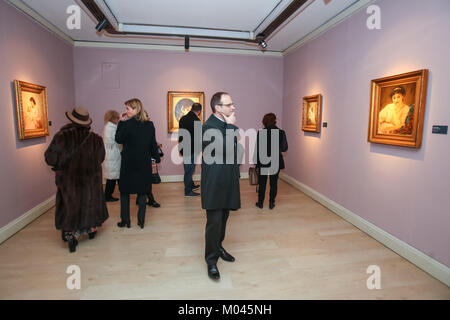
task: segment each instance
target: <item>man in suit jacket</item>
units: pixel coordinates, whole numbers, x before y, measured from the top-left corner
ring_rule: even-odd
[[[198,188],[199,186],[194,184],[192,177],[195,170],[195,161],[197,154],[194,149],[194,145],[195,139],[201,139],[200,135],[199,137],[200,131],[196,136],[194,131],[195,123],[196,121],[200,121],[199,116],[201,112],[202,108],[201,103],[194,103],[190,111],[180,119],[179,124],[179,144],[180,152],[183,156],[184,168],[184,173],[185,197],[193,197],[201,195],[193,190]],[[189,134],[190,138],[190,145],[188,145],[188,149],[182,149],[186,148],[186,144],[182,144],[184,134]],[[181,130],[187,130],[183,133]]]
[[[243,148],[237,141],[236,133],[238,129],[236,126],[235,107],[229,94],[224,92],[217,92],[211,99],[212,114],[202,127],[203,135],[202,147],[203,153],[202,161],[201,192],[202,208],[206,209],[207,217],[205,236],[205,259],[207,264],[209,278],[216,280],[220,279],[220,274],[217,265],[218,258],[231,262],[235,260],[222,246],[225,236],[226,225],[230,210],[237,210],[241,207],[239,180],[239,164]]]

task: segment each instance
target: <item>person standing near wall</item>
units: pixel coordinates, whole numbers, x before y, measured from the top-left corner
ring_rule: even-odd
[[[195,153],[194,146],[195,138],[194,127],[196,121],[200,121],[199,116],[201,112],[202,108],[201,103],[194,103],[190,111],[180,119],[179,124],[180,133],[179,138],[179,146],[184,145],[182,144],[183,138],[183,134],[181,134],[181,130],[186,130],[185,134],[189,133],[190,137],[190,150],[186,150],[180,149],[180,152],[183,157],[184,167],[184,175],[185,197],[193,197],[201,195],[195,191],[192,191],[200,187],[194,184],[192,177],[195,170],[195,162],[197,154]]]
[[[126,110],[126,114],[122,114],[121,118],[119,122],[115,138],[116,142],[123,145],[119,183],[121,206],[121,220],[117,225],[122,228],[126,226],[130,229],[130,194],[137,194],[138,203],[139,207],[138,212],[138,225],[144,229],[146,206],[146,194],[151,190],[152,176],[151,158],[154,158],[158,164],[160,159],[157,149],[155,133],[155,128],[152,122],[148,120],[140,100],[135,98],[125,102]]]
[[[105,198],[106,202],[114,202],[120,200],[112,196],[115,188],[116,182],[120,176],[121,150],[121,146],[115,142],[115,136],[117,129],[117,125],[119,121],[120,116],[118,112],[114,110],[110,110],[106,112],[104,117],[105,125],[103,132],[103,139],[105,147],[106,153],[105,160],[103,164],[103,175],[106,179],[105,192]]]
[[[269,209],[273,209],[275,206],[275,200],[277,193],[277,188],[280,169],[285,169],[285,164],[282,153],[288,151],[288,145],[285,132],[276,126],[276,115],[273,113],[269,113],[264,116],[262,122],[265,129],[258,131],[256,147],[256,153],[257,157],[256,168],[258,168],[259,173],[258,180],[258,201],[255,205],[262,209],[265,196],[268,175],[270,182]],[[267,143],[265,147],[264,153],[267,153],[268,159],[274,157],[278,154],[278,163],[273,163],[270,161],[266,163],[262,163],[261,158],[261,150],[259,146],[262,134],[266,135],[266,139]],[[279,134],[272,135],[272,130],[277,130]],[[272,141],[272,136],[278,137],[278,141]],[[274,169],[273,166],[277,166]],[[264,172],[266,168],[267,172]]]
[[[74,252],[78,243],[77,237],[88,232],[90,240],[95,237],[97,230],[109,216],[105,201],[102,184],[102,169],[101,165],[105,157],[105,150],[102,138],[90,130],[91,119],[87,110],[81,107],[77,107],[70,112],[66,112],[67,118],[72,122],[64,126],[56,133],[45,153],[45,161],[55,172],[55,182],[57,186],[55,217],[55,228],[62,231],[62,239],[68,242],[70,252]]]
[[[238,160],[243,148],[237,141],[236,132],[239,128],[235,126],[236,121],[234,104],[229,94],[225,92],[218,92],[213,95],[211,102],[212,114],[202,127],[203,134],[202,151],[203,149],[201,183],[201,196],[202,208],[206,209],[207,219],[205,231],[205,257],[209,277],[214,280],[220,279],[220,274],[216,264],[219,257],[226,261],[234,262],[235,258],[226,251],[222,245],[225,238],[226,226],[230,210],[236,210],[241,207],[239,179],[240,177]],[[222,140],[223,144],[211,151],[210,145],[215,144],[217,140]]]

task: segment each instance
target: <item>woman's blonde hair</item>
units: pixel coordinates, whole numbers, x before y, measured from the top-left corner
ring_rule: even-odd
[[[137,120],[143,122],[148,121],[148,117],[146,116],[145,111],[140,100],[136,98],[134,98],[129,100],[124,103],[125,105],[130,107],[134,110],[137,110],[136,117]]]
[[[119,113],[117,111],[113,110],[108,110],[105,114],[104,116],[104,120],[105,124],[109,122],[114,122],[111,120],[118,120],[120,117]]]

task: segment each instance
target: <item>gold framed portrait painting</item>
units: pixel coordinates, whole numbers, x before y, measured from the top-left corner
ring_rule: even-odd
[[[316,95],[314,95],[303,97],[302,120],[302,131],[315,132],[320,133],[321,121],[322,97],[321,93]]]
[[[18,138],[22,140],[45,136],[49,136],[47,105],[47,98],[46,87],[17,80],[14,80],[17,124]]]
[[[168,91],[168,132],[170,133],[178,131],[179,127],[179,123],[180,119],[190,111],[193,104],[195,103],[199,103],[203,106],[199,117],[203,124],[204,122],[205,115],[204,108],[204,92],[190,92],[172,91]]]
[[[371,94],[368,139],[369,142],[417,148],[421,147],[427,90],[428,70],[426,69],[416,71],[377,79],[371,81]]]

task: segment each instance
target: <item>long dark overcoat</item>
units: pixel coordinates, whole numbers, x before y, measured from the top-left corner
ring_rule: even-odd
[[[207,121],[202,125],[203,137],[202,146],[203,154],[202,158],[201,185],[201,192],[202,208],[208,210],[227,209],[236,210],[241,207],[239,178],[240,180],[239,166],[239,162],[241,158],[243,150],[242,146],[237,142],[237,138],[233,138],[233,150],[234,160],[232,164],[227,164],[227,159],[226,136],[232,136],[234,131],[239,129],[235,126],[224,122],[218,119],[215,115],[211,115]],[[212,143],[214,143],[215,137],[210,140],[205,139],[205,134],[209,129],[217,130],[223,138],[223,149],[217,148],[205,149]],[[205,161],[205,157],[209,154],[211,149],[215,149],[212,155],[217,159],[222,158],[222,164],[217,161],[209,164]]]
[[[140,194],[145,194],[150,191],[152,181],[151,177],[152,173],[151,162],[151,158],[155,159],[158,164],[160,161],[160,157],[158,153],[158,149],[155,136],[155,128],[152,121],[141,122],[134,117],[126,121],[120,121],[118,125],[115,138],[116,142],[123,145],[121,156],[121,165],[119,183],[119,189],[121,193]]]
[[[279,167],[278,171],[281,169],[285,169],[285,162],[283,157],[282,152],[286,152],[288,149],[288,144],[286,134],[284,130],[280,129],[275,125],[258,131],[257,139],[255,147],[255,151],[257,156],[257,160],[256,167],[260,168],[265,166],[266,168],[272,166],[270,161],[266,164],[262,164],[259,154],[259,147],[258,149],[260,137],[264,130],[267,138],[267,142],[266,149],[267,154],[266,156],[270,158],[275,149],[271,141],[272,134],[271,133],[272,130],[278,130],[279,132],[278,152],[279,156]]]
[[[45,160],[48,165],[52,166],[56,173],[55,181],[57,186],[55,217],[55,227],[64,231],[75,231],[100,226],[108,217],[108,212],[106,207],[102,185],[102,169],[101,165],[105,156],[105,150],[102,138],[98,135],[90,131],[90,127],[87,127],[71,123],[64,126],[54,136],[51,143],[45,153]]]

